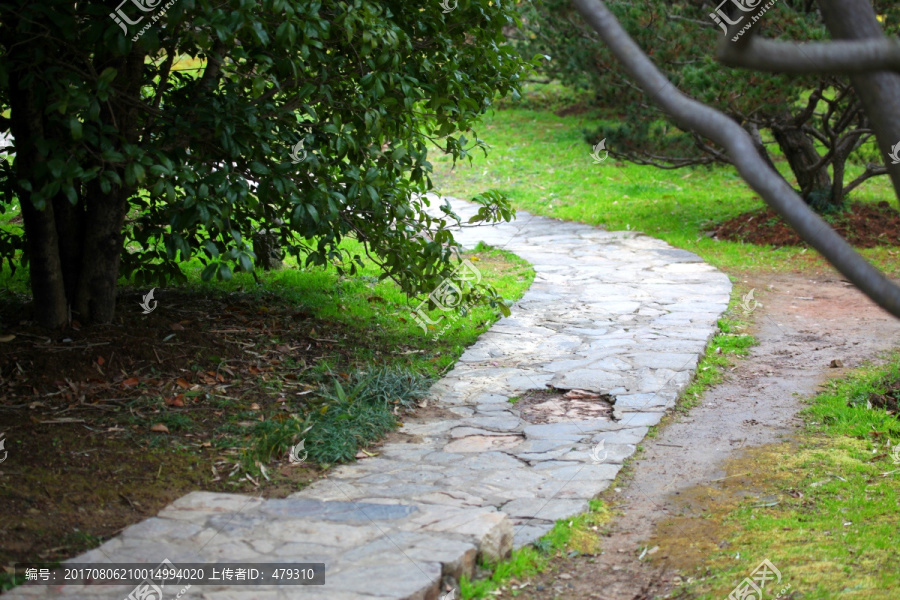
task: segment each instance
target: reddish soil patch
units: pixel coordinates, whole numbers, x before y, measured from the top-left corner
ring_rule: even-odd
[[[884,245],[900,246],[900,213],[884,200],[877,204],[865,203],[854,203],[849,205],[845,211],[824,217],[838,233],[854,246],[868,248]],[[714,231],[714,235],[719,239],[780,247],[805,245],[802,239],[770,207],[741,214],[722,223]]]

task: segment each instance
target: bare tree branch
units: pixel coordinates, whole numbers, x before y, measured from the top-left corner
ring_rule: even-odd
[[[870,178],[873,177],[887,174],[887,170],[883,165],[879,165],[868,163],[863,173],[846,186],[843,190],[843,194],[844,196],[848,195],[851,191]]]
[[[626,69],[649,95],[685,129],[697,132],[725,148],[742,178],[808,242],[852,282],[877,303],[894,315],[900,317],[900,289],[864,259],[840,236],[807,206],[780,174],[770,168],[760,157],[749,134],[730,118],[718,111],[686,96],[674,87],[646,56],[600,0],[573,0],[574,4]]]
[[[853,41],[810,42],[798,43],[752,37],[742,48],[738,48],[727,36],[718,43],[717,57],[720,62],[729,66],[768,72],[800,74],[827,74],[844,75],[891,70],[900,72],[900,41],[888,38]]]

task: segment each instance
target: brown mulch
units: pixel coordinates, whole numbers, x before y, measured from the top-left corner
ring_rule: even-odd
[[[886,201],[882,201],[877,204],[869,203],[854,203],[849,205],[846,210],[826,217],[834,229],[852,245],[862,248],[870,248],[878,246],[900,246],[900,213]],[[806,244],[772,209],[767,208],[743,213],[720,224],[713,232],[715,237],[722,240],[737,241],[760,245],[783,246],[801,246]]]

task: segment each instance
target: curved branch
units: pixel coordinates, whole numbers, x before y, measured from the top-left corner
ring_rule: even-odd
[[[685,129],[697,132],[725,148],[742,178],[810,244],[844,275],[874,301],[894,315],[900,317],[900,288],[888,280],[883,274],[855,252],[851,246],[807,206],[780,174],[772,170],[759,156],[748,133],[726,115],[685,95],[672,85],[647,57],[621,26],[601,0],[573,0],[574,4],[625,68],[654,100]]]
[[[880,165],[868,163],[864,172],[850,183],[842,190],[842,194],[846,196],[854,189],[870,178],[875,176],[886,175],[888,172],[884,165]]]
[[[727,38],[721,40],[717,48],[717,59],[725,65],[767,72],[798,74],[822,74],[845,75],[891,70],[900,72],[900,42],[889,38],[849,41],[811,42],[797,43],[752,37],[743,47],[738,47]]]

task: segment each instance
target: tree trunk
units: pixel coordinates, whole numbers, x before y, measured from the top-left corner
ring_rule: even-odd
[[[809,169],[822,159],[815,146],[813,139],[796,126],[788,123],[775,125],[771,128],[774,137],[786,158],[799,185],[801,195],[810,206],[820,212],[827,209],[840,206],[841,198],[835,199],[832,194],[832,183],[827,170],[827,166],[814,170]]]
[[[16,193],[21,204],[29,260],[35,318],[43,327],[63,328],[75,314],[83,322],[110,322],[114,317],[119,269],[124,238],[123,227],[134,186],[112,186],[108,194],[103,192],[98,179],[76,186],[77,201],[73,204],[63,193],[36,205],[34,192],[53,182],[41,164],[47,158],[37,149],[36,140],[60,138],[66,134],[51,129],[61,126],[43,112],[46,102],[40,76],[35,77],[33,60],[21,45],[7,44],[10,48],[3,61],[8,64],[10,117],[9,121],[16,144],[15,176],[18,182],[30,182],[31,190],[17,185]],[[98,72],[106,66],[114,67],[121,75],[115,85],[128,97],[140,97],[145,55],[136,50],[125,57],[93,56]],[[101,107],[101,120],[115,128],[123,143],[136,145],[140,138],[141,114],[134,105],[105,102]],[[14,18],[0,25],[0,36],[6,44],[9,31],[18,25]],[[124,165],[107,164],[106,169],[116,169],[120,178],[124,179]]]
[[[109,322],[114,318],[119,267],[123,245],[123,231],[124,221],[127,211],[127,195],[123,189],[115,187],[107,194],[101,191],[95,180],[87,186],[88,191],[87,206],[85,217],[85,230],[80,270],[74,304],[75,310],[83,320],[97,322]]]
[[[20,202],[22,211],[29,254],[29,262],[30,278],[36,318],[43,327],[58,328],[65,326],[69,322],[68,306],[62,267],[58,250],[58,240],[52,206],[48,203],[44,210],[39,210],[33,206],[30,198],[22,198]],[[22,159],[17,153],[17,162]]]
[[[52,203],[48,201],[43,210],[33,205],[31,192],[18,185],[17,193],[20,202],[30,263],[29,268],[34,307],[37,320],[41,325],[50,328],[59,328],[68,323],[69,315],[63,272],[58,246],[58,239]],[[43,137],[43,117],[30,89],[21,85],[23,73],[12,71],[10,75],[11,130],[16,142],[16,159],[14,164],[19,181],[33,181],[32,174],[37,163],[44,160],[33,141]]]
[[[78,278],[83,254],[82,250],[84,226],[84,206],[81,198],[74,206],[62,193],[53,201],[53,210],[58,241],[58,245],[66,296],[69,300],[75,297],[78,286]]]

